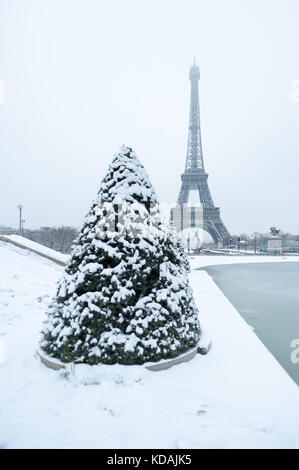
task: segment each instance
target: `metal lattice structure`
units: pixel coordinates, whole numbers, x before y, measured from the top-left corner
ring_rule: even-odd
[[[200,76],[199,68],[195,62],[190,69],[189,78],[191,82],[191,92],[188,143],[185,170],[181,177],[182,184],[178,199],[177,205],[184,211],[189,199],[189,194],[191,190],[197,190],[199,194],[199,198],[203,211],[203,229],[211,235],[215,243],[220,242],[227,242],[230,235],[221,219],[219,207],[215,207],[210,193],[208,182],[208,174],[205,172],[202,149],[199,102],[198,83]],[[185,226],[184,222],[175,228],[179,231],[188,228],[193,225]],[[173,210],[170,218],[173,220]]]

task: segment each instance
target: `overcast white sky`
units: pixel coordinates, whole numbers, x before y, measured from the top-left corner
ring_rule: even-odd
[[[292,101],[291,82],[299,78],[299,0],[13,0],[0,0],[0,78],[5,84],[5,102],[0,105],[0,224],[18,226],[17,204],[22,203],[27,227],[58,225],[80,225],[114,154],[123,142],[133,147],[148,171],[161,202],[176,203],[186,156],[190,88],[188,73],[195,52],[201,72],[200,99],[204,159],[215,204],[220,205],[223,221],[231,233],[267,231],[273,224],[286,231],[299,233],[298,203],[299,199],[299,102]]]

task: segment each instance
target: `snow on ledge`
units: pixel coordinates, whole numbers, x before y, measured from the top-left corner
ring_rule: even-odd
[[[264,255],[258,255],[244,256],[236,254],[232,255],[204,255],[190,256],[189,259],[190,265],[192,270],[196,270],[205,267],[210,266],[230,264],[259,263],[268,263],[295,262],[299,263],[299,256],[277,255],[278,256]]]
[[[20,248],[28,250],[38,255],[48,259],[64,267],[67,263],[70,255],[63,254],[57,251],[44,246],[38,243],[21,236],[17,235],[10,235],[8,236],[0,235],[0,240],[5,242],[10,243]]]

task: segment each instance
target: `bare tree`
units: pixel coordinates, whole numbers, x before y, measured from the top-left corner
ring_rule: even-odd
[[[25,235],[26,237],[43,245],[63,253],[67,253],[70,252],[72,244],[77,236],[78,232],[77,228],[66,226],[61,226],[59,227],[42,227],[37,230],[26,230]]]

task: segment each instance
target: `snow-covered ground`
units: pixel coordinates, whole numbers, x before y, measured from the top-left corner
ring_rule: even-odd
[[[101,366],[97,367],[75,366],[74,370],[55,372],[41,364],[35,353],[44,314],[51,296],[55,294],[55,284],[62,272],[62,268],[50,261],[0,241],[0,447],[15,448],[49,447],[54,448],[76,447],[117,448],[166,448],[299,447],[299,396],[297,387],[262,344],[205,271],[192,271],[191,280],[203,323],[209,330],[214,343],[208,356],[198,356],[191,361],[161,372],[151,372],[140,366]],[[209,264],[220,264],[237,261],[229,257],[203,256],[190,261],[194,268]],[[254,257],[249,258],[241,257],[239,262],[252,262]],[[270,261],[269,257],[258,257],[258,262]]]

